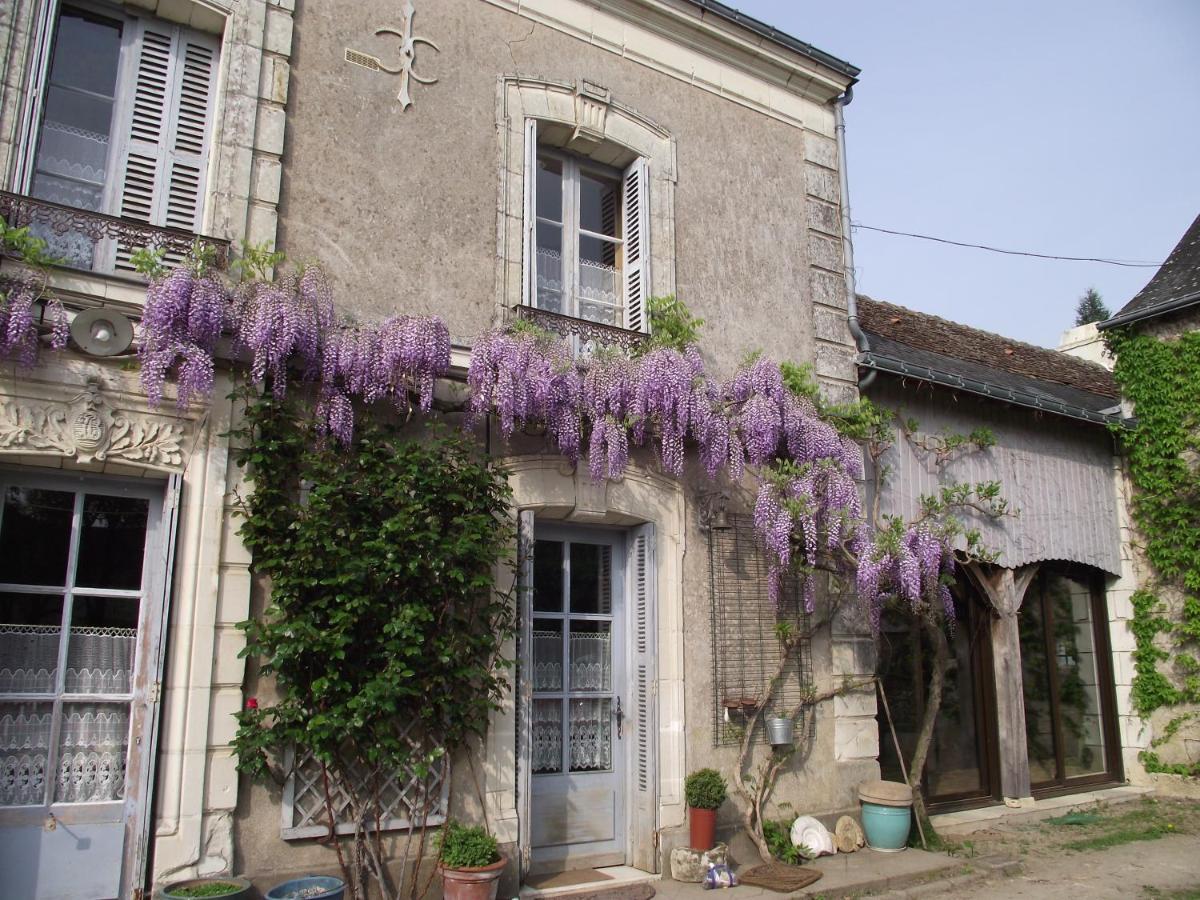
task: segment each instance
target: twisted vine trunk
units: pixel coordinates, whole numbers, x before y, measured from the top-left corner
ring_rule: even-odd
[[[927,817],[921,785],[935,726],[942,702],[946,672],[948,668],[950,651],[945,632],[938,622],[922,617],[921,623],[934,648],[934,663],[930,678],[930,683],[923,716],[908,775],[913,794],[914,813],[921,822]]]

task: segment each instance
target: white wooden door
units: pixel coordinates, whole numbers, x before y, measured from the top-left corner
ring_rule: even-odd
[[[100,900],[126,896],[136,880],[147,813],[151,738],[157,703],[156,683],[165,576],[164,486],[140,481],[67,476],[35,476],[0,469],[0,866],[4,896],[13,900]]]
[[[531,822],[532,870],[625,864],[628,852],[628,697],[626,686],[624,536],[597,530],[539,528],[533,556],[532,629],[528,660],[532,685],[530,720]]]

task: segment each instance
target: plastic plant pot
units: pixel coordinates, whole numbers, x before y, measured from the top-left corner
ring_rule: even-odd
[[[157,895],[161,900],[193,900],[198,897],[202,897],[206,900],[246,900],[251,897],[252,885],[248,879],[232,876],[209,877],[189,879],[173,882],[163,887]],[[211,892],[215,885],[229,885],[229,890],[217,893],[201,892],[206,888]]]
[[[309,875],[304,877],[287,881],[272,888],[264,894],[265,900],[343,900],[345,892],[345,883],[340,877]]]
[[[717,809],[689,808],[689,828],[690,848],[699,851],[706,851],[711,849],[715,844]]]

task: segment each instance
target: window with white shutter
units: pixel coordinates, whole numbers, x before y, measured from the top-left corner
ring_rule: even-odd
[[[551,148],[537,146],[537,121],[528,120],[526,129],[524,278],[525,302],[542,310],[637,331],[648,331],[645,303],[648,287],[648,177],[646,161],[638,157],[624,172]]]
[[[47,73],[37,107],[37,131],[33,141],[28,189],[29,195],[78,208],[191,232],[200,231],[216,95],[219,43],[217,38],[153,18],[134,15],[114,8],[109,14],[64,3],[53,28]],[[130,271],[129,255],[134,248],[103,243],[97,246],[84,234],[47,235],[52,251],[67,258],[71,264],[106,271]]]

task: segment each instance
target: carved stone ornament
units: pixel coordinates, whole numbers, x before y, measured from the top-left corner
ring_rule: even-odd
[[[385,65],[380,58],[362,51],[346,48],[345,53],[345,61],[373,70],[400,76],[400,88],[397,98],[400,103],[402,112],[412,105],[409,88],[410,80],[426,85],[436,83],[438,78],[424,78],[418,75],[414,71],[417,44],[425,44],[438,53],[441,49],[431,40],[413,34],[413,22],[415,11],[411,0],[406,0],[402,8],[402,24],[400,28],[386,26],[375,29],[375,35],[390,34],[400,39],[399,51],[400,65],[392,66]]]
[[[115,412],[109,407],[96,382],[90,380],[82,393],[68,401],[43,403],[10,401],[0,402],[0,454],[47,453],[85,463],[113,460],[152,468],[180,469],[183,462],[182,445],[187,432],[183,424],[123,411]]]

